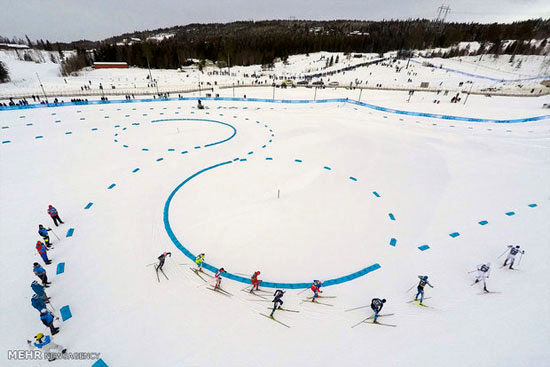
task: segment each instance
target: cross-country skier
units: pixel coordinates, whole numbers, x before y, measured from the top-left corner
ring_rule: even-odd
[[[488,262],[489,263],[485,264],[478,265],[477,270],[476,278],[474,284],[477,283],[481,280],[483,280],[484,290],[485,292],[489,292],[486,287],[486,281],[489,277],[490,271],[490,265],[492,265]]]
[[[273,309],[270,315],[272,318],[276,309],[281,307],[283,304],[282,298],[285,292],[281,290],[277,289],[274,294],[274,298],[272,302],[274,303]]]
[[[56,226],[58,226],[58,221],[62,224],[64,223],[60,218],[56,208],[51,205],[49,205],[47,211]]]
[[[260,283],[260,279],[259,281],[258,277],[260,275],[260,271],[255,271],[251,278],[252,289],[251,287],[250,293],[251,293],[255,290],[259,290],[258,289]]]
[[[36,309],[40,312],[41,310],[46,308],[46,304],[44,300],[37,295],[36,294],[32,296],[31,301],[31,305]]]
[[[41,237],[43,238],[44,242],[48,248],[51,247],[51,241],[48,234],[48,231],[51,231],[51,228],[46,229],[43,225],[42,226],[40,223],[38,232]]]
[[[171,252],[165,252],[158,257],[159,263],[157,266],[157,270],[162,270],[162,268],[164,264],[166,257],[169,256],[171,257]]]
[[[200,271],[202,271],[202,265],[204,261],[205,255],[206,254],[202,253],[197,256],[196,255],[195,263],[197,264],[198,268],[197,270]]]
[[[57,358],[54,357],[54,352],[65,354],[66,352],[66,348],[53,342],[53,338],[48,335],[45,336],[43,333],[38,333],[35,337],[35,341],[33,344],[30,340],[26,340],[30,347],[33,346],[40,350],[44,352],[47,357],[48,355],[48,361],[53,361]]]
[[[36,261],[33,265],[33,270],[34,274],[40,278],[44,287],[46,288],[50,287],[47,285],[52,283],[50,282],[48,282],[48,280],[46,272]]]
[[[215,278],[216,282],[215,289],[220,288],[221,282],[222,277],[221,276],[222,273],[226,273],[226,272],[222,266],[215,274]]]
[[[510,261],[510,264],[509,269],[513,269],[513,267],[512,267],[514,263],[516,255],[519,253],[524,254],[525,252],[524,250],[520,250],[520,246],[518,245],[515,246],[511,245],[506,246],[511,249],[510,250],[509,253],[503,265],[503,267],[507,265],[508,261]]]
[[[41,299],[46,303],[49,303],[50,297],[48,297],[45,291],[43,286],[41,285],[40,285],[36,280],[32,282],[31,287],[35,294],[37,296]],[[46,308],[44,307],[43,307],[41,308]]]
[[[45,245],[41,241],[37,241],[36,245],[36,249],[42,258],[46,265],[51,264],[51,260],[48,259],[47,253],[47,249]]]
[[[313,292],[314,294],[312,298],[312,302],[315,302],[316,298],[320,297],[319,296],[319,293],[323,293],[322,292],[320,289],[321,285],[322,287],[322,282],[318,280],[314,280],[310,288]]]
[[[371,302],[371,308],[375,313],[373,322],[376,324],[379,313],[383,307],[384,303],[386,303],[386,299],[373,298]]]
[[[418,300],[418,296],[420,295],[420,305],[423,305],[424,293],[424,289],[425,285],[427,285],[433,288],[433,287],[428,281],[428,276],[423,276],[419,275],[418,278],[420,279],[419,283],[417,287],[417,293],[414,300]]]
[[[54,319],[54,316],[45,308],[40,311],[41,313],[40,319],[45,326],[49,327],[52,335],[54,335],[58,333],[59,332],[59,328],[54,327],[53,323]]]

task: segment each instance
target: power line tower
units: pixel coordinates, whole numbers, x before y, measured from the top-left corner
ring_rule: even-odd
[[[435,21],[438,31],[442,31],[446,18],[448,14],[451,10],[450,6],[444,4],[438,7],[438,13],[437,17]]]

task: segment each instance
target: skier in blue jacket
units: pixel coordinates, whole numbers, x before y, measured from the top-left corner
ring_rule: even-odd
[[[31,301],[31,305],[40,312],[41,310],[46,308],[46,304],[44,300],[35,294],[35,295],[32,296]]]
[[[52,335],[54,335],[58,333],[59,332],[59,328],[54,327],[53,323],[54,319],[54,316],[45,308],[40,311],[41,312],[41,316],[40,317],[42,322],[45,326],[49,327]]]
[[[48,231],[51,231],[51,228],[47,228],[47,229],[42,225],[40,223],[38,232],[41,237],[43,238],[44,242],[48,248],[51,247],[51,241],[49,236]]]
[[[30,348],[33,346],[42,351],[48,356],[48,361],[53,361],[56,359],[53,354],[55,350],[58,354],[60,350],[62,354],[66,354],[66,348],[53,342],[53,337],[51,337],[42,333],[38,333],[35,337],[35,342],[33,343],[29,340],[26,340]]]
[[[423,305],[424,293],[424,287],[427,285],[433,288],[433,287],[428,281],[428,276],[423,276],[419,275],[418,278],[420,279],[419,283],[417,287],[417,293],[414,300],[418,300],[418,296],[420,295],[420,305]]]
[[[49,301],[50,297],[48,297],[45,291],[43,286],[38,283],[37,281],[33,281],[31,285],[31,287],[37,296],[43,300],[44,302],[49,303]]]

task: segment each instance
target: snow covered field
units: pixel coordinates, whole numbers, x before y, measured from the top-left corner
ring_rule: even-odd
[[[0,111],[0,177],[3,289],[0,345],[5,349],[26,349],[25,341],[44,328],[30,303],[33,261],[42,262],[34,248],[38,224],[53,225],[45,212],[49,203],[57,207],[65,224],[54,228],[52,264],[45,267],[53,284],[48,292],[56,311],[68,304],[73,317],[57,324],[62,328],[55,340],[74,352],[99,352],[108,366],[243,366],[424,365],[539,366],[548,362],[550,295],[548,291],[550,243],[550,119],[514,124],[477,123],[401,115],[343,103],[293,104],[248,102],[205,101],[206,110],[197,110],[195,101],[158,101]],[[299,311],[274,314],[291,329],[262,317],[270,303],[241,291],[247,285],[225,278],[222,283],[231,298],[207,289],[204,282],[188,269],[191,262],[174,244],[174,239],[193,254],[206,252],[206,263],[245,278],[260,269],[263,281],[293,283],[338,279],[344,283],[323,288],[327,306],[301,302],[311,291],[287,290],[284,307]],[[546,115],[540,107],[548,97],[532,99],[471,97],[467,104],[432,103],[433,94],[416,94],[408,105],[405,92],[382,93],[365,91],[362,101],[393,108],[493,119],[519,118]],[[345,311],[368,303],[375,297],[388,299],[383,312],[396,314],[383,320],[397,328],[357,323],[371,314],[370,308]],[[496,259],[511,244],[519,244],[527,251],[516,271],[499,268],[504,258]],[[469,272],[487,260],[494,266],[487,288],[498,293],[483,295]],[[419,274],[427,274],[435,288],[427,290],[426,309],[409,302]],[[277,98],[310,99],[314,90],[277,90]],[[357,91],[320,90],[316,98],[357,98]],[[159,282],[151,265],[164,250],[171,253]],[[56,361],[56,365],[91,366],[93,361]],[[256,97],[271,98],[272,88],[253,88]],[[349,282],[341,278],[366,268],[373,270]],[[4,360],[1,365],[21,365],[25,362]],[[56,274],[58,263],[65,263],[64,273]],[[50,365],[34,361],[26,365]]]

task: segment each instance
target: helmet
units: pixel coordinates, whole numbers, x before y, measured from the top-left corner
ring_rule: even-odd
[[[48,208],[52,208],[52,205],[49,205]]]
[[[386,303],[386,299],[382,299],[382,303]]]
[[[41,310],[40,313],[43,314],[47,313],[47,308],[46,310],[45,308]]]
[[[514,246],[517,248],[520,248],[520,246],[518,245]]]
[[[428,279],[428,276],[423,276],[423,279],[426,280]]]
[[[39,263],[35,262],[34,261],[33,266],[39,266]]]
[[[260,272],[260,271],[256,271],[256,272],[259,276]]]
[[[43,225],[41,224],[39,224],[39,228],[43,228]]]
[[[42,339],[44,337],[43,333],[38,333],[37,335],[36,333],[35,339],[38,340]]]
[[[164,251],[163,256],[166,256],[167,254],[167,252],[165,252]]]

